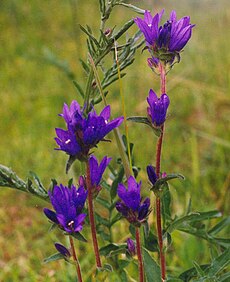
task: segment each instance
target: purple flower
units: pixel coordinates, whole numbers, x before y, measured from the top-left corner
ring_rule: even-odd
[[[136,254],[136,249],[134,241],[130,238],[129,239],[128,237],[127,242],[128,251],[131,256],[135,256]]]
[[[120,212],[121,212],[124,217],[131,223],[139,227],[141,223],[145,221],[147,217],[150,212],[149,208],[150,204],[150,199],[146,198],[143,203],[140,194],[141,182],[137,183],[134,177],[130,175],[127,182],[128,190],[123,184],[119,183],[117,191],[119,197],[120,197],[121,201],[117,202],[116,205],[116,209]]]
[[[77,189],[73,184],[70,188],[63,186],[61,183],[60,186],[54,186],[53,191],[48,192],[52,205],[56,212],[46,208],[44,210],[45,215],[52,221],[57,224],[68,233],[78,232],[82,230],[84,222],[86,215],[81,213],[85,203],[87,196],[87,191],[83,188],[85,187],[81,186]]]
[[[153,17],[149,11],[145,11],[144,19],[140,18],[133,19],[141,31],[144,35],[148,49],[153,56],[166,61],[173,61],[176,53],[180,52],[190,39],[194,25],[190,24],[190,17],[186,16],[178,20],[176,18],[176,12],[172,10],[169,20],[161,26],[159,28],[159,24],[163,14],[164,10],[154,16]]]
[[[90,178],[91,184],[92,193],[95,197],[100,192],[101,188],[100,184],[102,177],[103,174],[106,168],[110,162],[111,160],[112,159],[105,156],[102,160],[100,164],[100,166],[95,156],[91,155],[89,159]]]
[[[69,257],[70,259],[71,255],[69,251],[66,247],[59,243],[55,243],[55,245],[54,243],[55,247],[59,253],[63,255],[64,257],[68,259]]]
[[[56,132],[57,136],[55,140],[58,146],[57,150],[61,150],[66,152],[69,155],[74,157],[74,159],[84,160],[88,157],[90,149],[96,146],[98,142],[104,140],[104,137],[111,131],[122,123],[123,117],[117,118],[109,122],[110,114],[110,106],[106,106],[98,116],[94,109],[86,116],[77,101],[72,101],[72,102],[69,108],[66,104],[64,104],[63,113],[59,115],[62,116],[66,122],[67,130],[56,128]]]
[[[156,185],[155,184],[157,180],[157,176],[154,168],[152,165],[148,165],[147,167],[147,171],[148,177],[150,181],[152,184],[152,185]]]
[[[169,98],[166,94],[162,94],[160,98],[158,98],[155,92],[151,89],[150,88],[149,95],[147,98],[147,101],[149,105],[149,106],[147,109],[147,113],[152,123],[155,127],[160,127],[165,122],[167,110],[168,107],[170,102]]]

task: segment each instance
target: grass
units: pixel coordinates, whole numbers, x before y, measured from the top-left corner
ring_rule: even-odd
[[[0,3],[0,25],[2,25],[0,51],[1,115],[0,132],[1,139],[0,154],[1,163],[10,167],[18,173],[22,178],[26,178],[29,170],[35,171],[47,187],[53,177],[64,184],[68,178],[64,173],[66,156],[53,150],[55,146],[54,138],[54,128],[64,125],[57,114],[61,112],[63,103],[79,97],[71,81],[59,70],[44,61],[44,50],[48,49],[62,60],[67,61],[81,84],[85,83],[85,76],[80,67],[79,58],[86,58],[85,37],[78,27],[78,23],[90,25],[96,31],[100,23],[88,20],[98,17],[97,1],[45,1],[41,3],[36,1],[9,0]],[[167,16],[171,9],[175,9],[180,17],[189,14],[196,25],[192,38],[182,55],[182,61],[169,73],[167,89],[171,100],[170,113],[166,126],[166,132],[163,150],[162,168],[168,172],[182,172],[186,177],[186,182],[173,181],[171,188],[174,202],[173,209],[174,213],[181,214],[192,196],[193,208],[198,211],[218,208],[226,216],[229,212],[229,189],[230,184],[229,163],[229,147],[230,79],[228,68],[230,61],[229,47],[230,41],[225,32],[230,26],[228,1],[183,1],[178,2],[160,1],[143,1],[137,4],[150,9],[156,4],[158,10],[165,6]],[[0,281],[71,281],[72,268],[61,262],[44,265],[41,260],[54,252],[53,241],[64,241],[58,232],[47,233],[49,225],[42,212],[45,202],[8,189],[1,189],[0,222]],[[143,115],[146,111],[146,98],[149,88],[159,91],[159,81],[149,70],[145,62],[148,54],[139,52],[136,60],[123,80],[123,85],[128,115]],[[170,270],[178,272],[192,266],[192,261],[208,262],[210,257],[207,244],[191,237],[175,233],[173,237],[174,245],[169,251],[168,260]],[[151,137],[151,131],[140,125],[129,124],[129,139],[135,143],[135,163],[142,168],[140,175],[146,185],[145,165],[154,162],[155,146],[151,139],[141,138],[146,134]],[[80,259],[83,270],[89,276],[89,264],[93,266],[94,256],[88,254],[88,245],[76,243],[80,245]],[[108,26],[118,25],[133,17],[134,13],[126,9],[117,8]],[[118,83],[112,87],[108,100],[113,106],[113,117],[122,113],[119,101],[119,87]],[[114,146],[102,144],[97,151],[97,156],[102,156],[104,152],[114,157]],[[77,163],[76,170],[82,169]],[[127,231],[125,226],[122,233]]]

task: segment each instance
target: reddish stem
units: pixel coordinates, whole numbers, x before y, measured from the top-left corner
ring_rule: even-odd
[[[82,282],[83,281],[82,279],[80,266],[75,250],[73,239],[70,235],[69,238],[72,252],[72,255],[75,262],[78,279],[78,282]]]
[[[161,213],[161,201],[159,196],[157,194],[156,203],[156,219],[157,227],[158,241],[160,254],[161,274],[162,281],[165,281],[166,275],[166,267],[165,256],[163,248],[163,236],[162,232]],[[164,125],[162,125],[161,128],[162,131],[157,143],[156,156],[156,172],[157,178],[160,178],[161,157],[162,145],[163,141],[164,129]],[[161,62],[159,66],[160,71],[161,83],[161,92],[162,94],[166,93],[166,75],[165,66]]]
[[[90,178],[90,171],[89,164],[87,161],[87,169],[86,180],[86,184],[88,192],[88,206],[89,216],[91,231],[92,238],[94,250],[96,262],[97,267],[102,267],[102,266],[99,253],[98,243],[96,235],[96,228],[94,214],[93,199],[91,183]]]
[[[136,233],[135,231],[136,239],[136,246],[138,259],[139,271],[139,280],[140,282],[144,282],[144,271],[142,255],[141,249],[140,234],[139,229],[140,228],[136,227]]]

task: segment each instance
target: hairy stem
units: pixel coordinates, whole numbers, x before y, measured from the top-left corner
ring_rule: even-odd
[[[162,232],[161,213],[161,201],[159,196],[157,194],[156,201],[156,216],[157,230],[158,240],[160,255],[161,275],[162,281],[165,281],[166,277],[166,269],[165,256],[163,248],[163,236]],[[156,154],[156,172],[157,178],[160,178],[161,157],[162,146],[163,142],[164,129],[164,125],[162,125],[161,128],[162,131],[157,143]],[[165,67],[163,63],[160,63],[159,70],[160,68],[161,88],[161,92],[162,94],[166,93],[166,76]]]
[[[140,282],[144,282],[144,271],[142,255],[141,249],[140,234],[139,229],[137,226],[135,231],[136,241],[136,245],[138,261],[139,269],[139,280]]]
[[[97,267],[102,267],[101,261],[100,259],[98,243],[96,233],[96,228],[94,214],[93,199],[91,183],[90,176],[90,171],[89,164],[87,161],[86,178],[86,184],[88,192],[88,206],[90,225],[91,229],[91,233],[93,244],[96,262]]]
[[[70,244],[71,246],[72,254],[76,267],[77,274],[78,280],[78,282],[82,282],[83,281],[82,278],[80,266],[75,250],[73,239],[70,235],[69,238]]]

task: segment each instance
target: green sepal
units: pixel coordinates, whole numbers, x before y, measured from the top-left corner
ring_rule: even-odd
[[[43,260],[44,263],[47,263],[55,261],[62,259],[65,259],[63,260],[68,261],[67,259],[63,254],[59,253],[56,253],[48,257]]]
[[[127,120],[130,121],[143,124],[148,125],[153,131],[156,136],[159,137],[161,136],[162,131],[160,127],[154,127],[153,125],[147,117],[137,116],[131,116],[133,117],[128,117]]]

